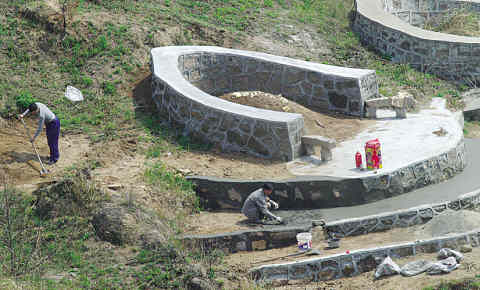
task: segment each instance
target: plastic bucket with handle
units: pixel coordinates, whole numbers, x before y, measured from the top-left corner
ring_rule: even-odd
[[[312,248],[312,234],[308,232],[303,232],[305,233],[299,233],[296,235],[297,241],[297,243],[299,250],[304,251],[308,250]]]

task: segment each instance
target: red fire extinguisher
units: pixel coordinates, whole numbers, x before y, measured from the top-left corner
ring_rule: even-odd
[[[357,153],[355,155],[356,168],[361,169],[362,165],[362,157],[361,153],[357,151]]]

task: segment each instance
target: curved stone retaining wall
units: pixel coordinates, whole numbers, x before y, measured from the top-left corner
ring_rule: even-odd
[[[412,25],[419,27],[423,26],[426,21],[433,17],[445,14],[450,9],[467,9],[470,11],[480,12],[480,2],[476,1],[465,1],[443,0],[422,0],[418,1],[408,0],[384,0],[384,10],[398,17],[402,20]]]
[[[357,218],[346,219],[328,223],[323,227],[325,232],[341,238],[349,236],[359,235],[388,230],[399,227],[407,227],[427,223],[435,216],[443,213],[447,210],[453,210],[476,209],[480,204],[480,189],[469,193],[461,195],[455,200],[434,204],[424,205],[408,209]],[[283,227],[274,229],[241,231],[229,233],[222,233],[211,235],[188,235],[184,236],[184,242],[205,248],[206,249],[220,249],[226,253],[232,253],[240,251],[247,251],[262,250],[293,245],[296,243],[296,234],[300,232],[309,232],[313,226],[316,226],[316,222],[312,221],[312,226],[296,227]]]
[[[216,234],[212,235],[187,235],[183,237],[183,241],[187,244],[196,246],[209,251],[217,249],[218,250],[222,250],[225,254],[241,251],[248,251],[263,250],[290,246],[297,243],[296,235],[301,232],[309,232],[312,226],[306,226],[304,227],[283,227],[280,229],[254,230],[250,230]]]
[[[426,205],[399,211],[390,212],[358,218],[347,219],[341,220],[326,224],[324,228],[327,232],[332,233],[339,237],[352,236],[387,230],[399,227],[407,227],[425,223],[431,220],[433,217],[442,213],[446,210],[451,210],[474,209],[480,204],[480,189],[476,191],[461,195],[458,199],[441,203]]]
[[[232,103],[213,96],[236,91],[247,91],[256,90],[276,94],[280,93],[285,97],[313,108],[337,110],[360,117],[363,113],[364,100],[378,94],[375,72],[371,70],[356,69],[336,67],[254,52],[227,49],[218,47],[194,46],[156,48],[151,50],[152,90],[153,98],[160,112],[167,117],[171,123],[184,129],[184,134],[219,146],[226,151],[239,151],[262,157],[289,161],[303,154],[300,137],[304,134],[304,121],[302,115],[296,114],[270,111]]]
[[[394,1],[386,0],[390,5],[384,6],[384,0],[356,0],[357,6],[356,16],[352,27],[365,45],[372,46],[382,54],[391,57],[392,61],[399,63],[408,63],[413,67],[424,72],[433,73],[443,78],[455,81],[466,82],[480,79],[480,72],[477,68],[480,64],[480,38],[458,36],[423,30],[407,23],[387,12],[386,9],[396,13],[400,13],[398,6],[402,7],[404,2],[406,7],[412,6],[413,0]],[[412,18],[409,22],[421,22]],[[432,1],[431,3],[445,3]],[[392,5],[393,2],[401,4]],[[432,4],[440,6],[444,4]]]
[[[315,176],[307,177],[303,176],[292,179],[271,182],[275,189],[272,198],[282,203],[282,209],[310,209],[327,208],[339,206],[353,206],[387,198],[448,179],[464,169],[466,165],[465,154],[465,146],[463,140],[458,145],[447,152],[419,162],[414,163],[386,174],[381,174],[363,178],[340,179],[336,178],[326,178]],[[213,210],[226,209],[240,209],[248,196],[251,192],[261,187],[265,180],[238,180],[193,176],[186,178],[194,183],[197,194],[203,201],[205,207]]]
[[[339,254],[326,257],[310,259],[299,262],[280,264],[267,265],[255,268],[250,271],[256,281],[297,280],[304,280],[313,281],[338,279],[338,278],[355,276],[365,272],[375,270],[377,266],[382,262],[385,256],[398,257],[403,257],[415,255],[421,253],[432,253],[437,252],[442,248],[447,248],[456,249],[463,245],[469,244],[473,247],[479,246],[480,233],[480,229],[467,233],[414,242],[376,248],[352,251],[350,254]]]

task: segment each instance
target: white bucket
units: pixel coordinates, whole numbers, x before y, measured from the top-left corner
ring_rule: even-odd
[[[312,234],[308,232],[303,232],[305,233],[299,233],[296,235],[297,241],[297,243],[299,250],[304,251],[308,250],[312,248]]]

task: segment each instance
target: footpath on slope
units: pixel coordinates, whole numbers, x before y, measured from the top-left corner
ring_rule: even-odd
[[[477,173],[480,172],[480,139],[465,139],[465,143],[467,156],[467,165],[463,172],[444,182],[432,185],[419,189],[394,197],[362,205],[347,207],[340,207],[324,209],[302,210],[281,210],[274,212],[286,220],[288,227],[295,226],[304,226],[313,220],[320,219],[324,219],[328,222],[383,213],[393,211],[400,210],[427,204],[438,203],[455,199],[461,195],[480,188],[480,180]],[[245,217],[239,212],[209,212],[196,215],[189,224],[188,234],[210,234],[252,229],[265,229],[270,228],[281,229],[283,226],[269,225],[263,225],[252,228],[244,224]]]

